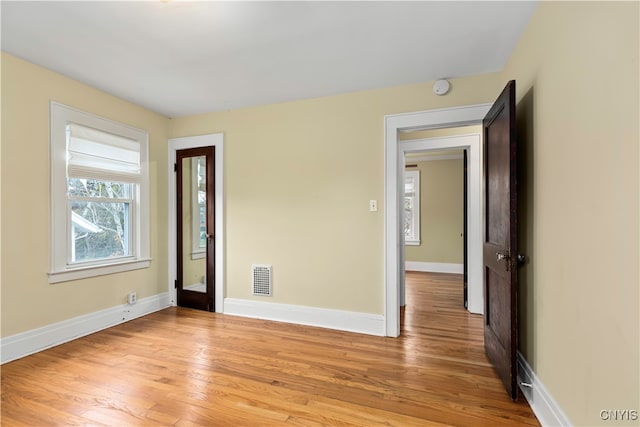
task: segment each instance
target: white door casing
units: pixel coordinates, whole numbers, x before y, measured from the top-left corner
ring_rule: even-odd
[[[402,209],[404,157],[406,153],[439,148],[465,148],[469,150],[468,239],[468,290],[468,308],[471,313],[483,314],[482,245],[483,240],[482,217],[482,139],[474,135],[451,138],[437,138],[422,140],[400,141],[398,136],[400,131],[456,127],[480,124],[491,106],[491,104],[474,105],[385,116],[385,229],[384,233],[385,269],[385,323],[387,336],[396,337],[400,335],[400,305],[404,300],[404,238],[401,225]]]
[[[215,312],[224,313],[224,220],[224,175],[223,171],[224,147],[224,137],[222,133],[196,136],[173,138],[168,140],[169,151],[168,158],[168,169],[169,173],[168,192],[169,209],[168,216],[169,229],[168,242],[168,286],[171,305],[175,306],[177,301],[175,282],[177,278],[177,215],[176,182],[174,169],[176,161],[176,151],[184,149],[211,146],[215,147],[215,264],[215,283],[214,287],[215,301]]]

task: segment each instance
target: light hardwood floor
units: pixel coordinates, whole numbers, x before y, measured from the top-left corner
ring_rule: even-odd
[[[214,314],[187,309],[170,308],[4,365],[1,369],[1,420],[3,426],[94,425],[256,426],[279,425],[316,426],[368,426],[385,425],[408,426],[445,425],[468,426],[539,425],[525,401],[511,402],[483,352],[482,317],[468,314],[461,306],[461,278],[456,275],[408,273],[407,299],[402,336],[398,339],[377,337]]]

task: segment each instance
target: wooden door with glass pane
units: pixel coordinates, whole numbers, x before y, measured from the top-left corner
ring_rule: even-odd
[[[176,151],[177,230],[177,276],[176,285],[178,306],[187,307],[214,312],[215,237],[214,232],[215,215],[214,202],[215,189],[214,170],[215,147],[211,146]]]

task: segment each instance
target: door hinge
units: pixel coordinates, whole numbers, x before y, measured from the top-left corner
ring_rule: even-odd
[[[177,288],[178,284],[178,280],[175,280],[174,283],[174,287]]]
[[[177,163],[174,163],[174,172],[177,172]]]

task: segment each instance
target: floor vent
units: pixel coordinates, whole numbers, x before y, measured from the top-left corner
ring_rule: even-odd
[[[254,264],[252,267],[252,291],[253,295],[262,296],[272,296],[272,265],[258,265]]]

